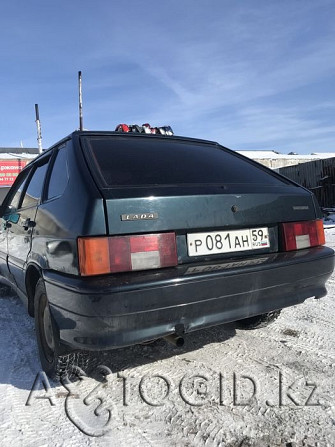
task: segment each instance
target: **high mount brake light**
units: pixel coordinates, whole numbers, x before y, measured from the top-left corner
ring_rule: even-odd
[[[325,238],[323,224],[323,220],[315,220],[313,221],[291,222],[282,224],[283,243],[283,247],[284,251],[289,251],[312,247],[321,245],[325,244]]]
[[[78,239],[79,268],[81,275],[85,276],[128,271],[153,269],[174,266],[178,263],[176,247],[176,238],[174,232],[169,233],[138,235],[106,237],[84,237]]]

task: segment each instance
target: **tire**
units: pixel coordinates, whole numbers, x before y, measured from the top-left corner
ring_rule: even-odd
[[[280,314],[281,310],[278,310],[247,318],[242,320],[238,320],[236,323],[236,327],[240,329],[249,330],[255,329],[262,328],[267,326],[277,319]]]
[[[34,301],[35,315],[35,326],[40,360],[42,368],[50,379],[58,381],[62,379],[78,377],[78,367],[86,373],[88,369],[90,357],[89,353],[80,351],[72,352],[62,344],[59,339],[59,334],[52,315],[50,311],[47,295],[43,279],[41,278],[37,283],[35,291]]]

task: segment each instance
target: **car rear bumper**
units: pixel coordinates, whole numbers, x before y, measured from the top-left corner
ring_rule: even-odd
[[[334,267],[334,251],[327,247],[319,247],[295,252],[264,255],[238,261],[192,265],[183,265],[158,271],[118,274],[92,278],[83,278],[64,275],[49,271],[44,271],[44,279],[53,317],[59,330],[61,340],[72,347],[90,350],[110,349],[125,346],[168,335],[176,332],[176,327],[186,333],[202,328],[233,321],[297,304],[312,296],[319,298],[326,294],[325,284]]]

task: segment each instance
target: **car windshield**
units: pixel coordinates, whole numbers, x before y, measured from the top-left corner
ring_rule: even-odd
[[[277,176],[273,176],[265,170],[219,146],[214,144],[183,140],[154,137],[129,137],[128,136],[88,136],[82,137],[90,159],[94,162],[95,167],[107,187],[139,186],[154,185],[172,185],[246,183],[283,186],[286,182]]]

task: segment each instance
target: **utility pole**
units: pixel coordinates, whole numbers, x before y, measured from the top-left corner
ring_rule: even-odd
[[[82,93],[82,75],[81,71],[78,72],[79,90],[79,130],[82,131],[83,129],[83,112]]]
[[[39,115],[39,108],[38,104],[35,104],[36,125],[37,127],[37,137],[39,153],[41,154],[43,150],[42,147],[42,140],[41,127]]]

